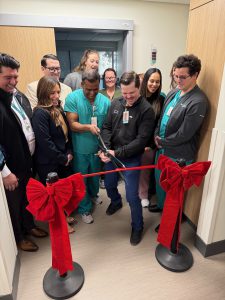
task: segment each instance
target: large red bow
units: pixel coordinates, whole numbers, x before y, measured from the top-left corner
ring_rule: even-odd
[[[82,176],[79,172],[65,179],[61,179],[52,184],[47,184],[46,187],[38,181],[31,178],[27,185],[27,196],[29,203],[27,208],[34,216],[36,220],[43,221],[48,221],[49,225],[52,249],[52,267],[59,270],[60,275],[61,275],[68,271],[73,269],[71,249],[67,226],[64,211],[66,211],[68,215],[75,210],[85,194],[85,187]]]
[[[180,232],[180,226],[182,215],[184,192],[190,188],[193,185],[199,186],[201,183],[204,176],[207,172],[210,166],[211,162],[197,162],[182,168],[177,163],[173,161],[169,158],[161,154],[156,167],[162,171],[160,177],[160,183],[162,187],[166,192],[166,198],[164,206],[157,240],[164,246],[170,249],[174,231],[177,220],[179,217],[178,232],[177,249],[178,251],[178,247]]]

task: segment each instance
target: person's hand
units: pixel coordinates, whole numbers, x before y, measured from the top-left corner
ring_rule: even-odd
[[[2,178],[5,189],[10,191],[14,191],[18,186],[18,178],[12,173],[11,173],[7,176]]]
[[[107,163],[110,161],[110,158],[102,152],[100,150],[99,155],[99,156],[102,161],[102,162]],[[107,151],[112,155],[115,156],[115,152],[112,150]]]
[[[100,158],[102,162],[107,163],[110,161],[110,158],[103,153],[105,152],[100,151],[98,152],[99,158]]]
[[[161,138],[159,136],[155,136],[154,140],[157,147],[158,149],[159,147],[159,149],[163,147],[160,145]]]
[[[96,135],[100,133],[100,129],[95,125],[94,124],[90,124],[90,128],[89,126],[90,132],[94,135]]]
[[[68,154],[67,157],[68,159],[66,164],[64,165],[67,166],[68,166],[71,161],[72,161],[73,157],[73,155],[72,154]]]

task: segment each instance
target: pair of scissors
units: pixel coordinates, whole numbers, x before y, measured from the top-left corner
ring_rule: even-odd
[[[124,164],[117,158],[110,153],[108,148],[106,146],[100,134],[100,133],[97,134],[99,141],[99,147],[104,154],[108,157],[109,157],[111,161],[115,168],[126,168]],[[121,178],[125,183],[125,178],[123,174],[121,173],[123,172],[118,172],[120,177],[121,177]]]

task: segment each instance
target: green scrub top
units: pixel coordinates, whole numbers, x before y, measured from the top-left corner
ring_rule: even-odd
[[[97,94],[93,105],[91,105],[89,101],[85,96],[83,92],[83,88],[78,90],[76,90],[68,95],[65,102],[64,111],[78,114],[79,120],[78,120],[80,124],[91,124],[91,117],[97,117],[97,126],[101,129],[109,108],[110,106],[110,100],[103,95],[99,93]],[[72,132],[72,140],[74,152],[82,154],[92,154],[97,153],[98,149],[98,140],[97,136],[92,134],[91,132],[84,132],[80,133],[76,132]]]
[[[170,103],[166,106],[165,111],[162,118],[160,126],[159,136],[162,138],[165,138],[165,132],[167,124],[170,118],[171,113],[173,109],[178,103],[180,101],[180,97],[181,91],[178,91]]]

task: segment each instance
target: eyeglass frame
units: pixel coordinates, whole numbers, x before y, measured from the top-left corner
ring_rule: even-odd
[[[44,68],[49,70],[50,73],[54,73],[55,71],[60,72],[61,71],[61,67],[44,67]]]
[[[189,77],[193,77],[191,75],[185,76],[181,76],[173,75],[173,79],[175,80],[179,80],[178,79],[182,81],[184,81]]]
[[[115,77],[110,76],[112,77],[105,77],[105,79],[104,77],[105,81],[111,81],[117,78],[114,76]]]

